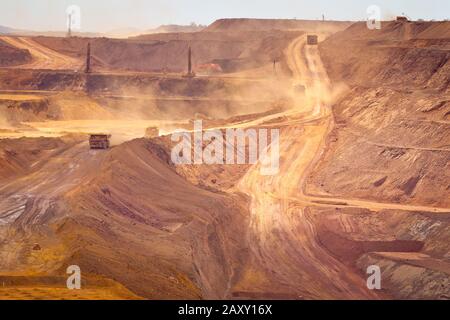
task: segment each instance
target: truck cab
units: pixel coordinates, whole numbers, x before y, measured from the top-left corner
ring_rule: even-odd
[[[110,141],[111,135],[107,134],[90,134],[89,140],[90,148],[93,149],[108,149],[110,146]]]
[[[317,45],[318,43],[318,36],[316,35],[307,35],[307,44],[310,45]]]

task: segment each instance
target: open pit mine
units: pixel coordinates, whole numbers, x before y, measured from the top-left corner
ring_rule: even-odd
[[[411,21],[406,18],[383,22],[381,29],[368,29],[366,22],[346,22],[298,20],[221,19],[197,31],[142,34],[127,38],[89,37],[71,33],[66,36],[0,33],[0,299],[319,299],[450,299],[450,21]],[[277,170],[269,174],[261,174],[263,152],[277,156]],[[181,156],[190,160],[177,163]],[[277,130],[278,135],[264,135]]]

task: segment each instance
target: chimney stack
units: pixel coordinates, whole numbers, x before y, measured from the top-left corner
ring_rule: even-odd
[[[90,70],[91,55],[90,57],[91,53],[91,48],[90,43],[88,43],[87,48],[86,65],[85,73],[90,73],[91,69]]]
[[[191,78],[195,77],[195,74],[192,69],[192,50],[190,45],[188,48],[188,72],[182,77]]]
[[[189,45],[188,54],[188,75],[191,75],[192,73],[192,53],[191,48]]]

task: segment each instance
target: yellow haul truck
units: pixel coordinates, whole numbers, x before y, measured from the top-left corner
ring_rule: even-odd
[[[92,149],[108,149],[110,146],[110,141],[111,135],[107,134],[91,134],[89,140],[91,150]]]
[[[307,44],[310,45],[317,45],[318,43],[318,36],[316,35],[307,35]]]

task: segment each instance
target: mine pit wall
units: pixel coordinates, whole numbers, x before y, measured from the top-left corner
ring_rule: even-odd
[[[52,119],[52,115],[49,111],[49,100],[45,98],[40,99],[25,101],[0,100],[0,118],[12,125],[17,124],[21,122],[34,121],[40,121],[46,119]]]
[[[273,96],[277,89],[271,90],[259,90],[262,85],[265,89],[269,89],[273,81],[279,81],[279,79],[268,78],[267,81],[256,81],[252,79],[230,79],[215,77],[201,77],[189,79],[174,75],[167,76],[147,74],[125,74],[97,73],[87,74],[71,71],[8,69],[0,69],[0,90],[31,90],[62,91],[66,90],[75,91],[84,91],[90,93],[138,94],[147,95],[202,97],[216,97],[227,98],[240,97],[245,98],[245,94],[251,90],[258,92],[257,100],[263,100]]]
[[[449,93],[450,77],[448,76],[450,71],[450,22],[409,23],[405,24],[393,22],[384,25],[381,30],[368,30],[365,23],[356,23],[345,30],[335,34],[319,45],[321,55],[330,77],[335,82],[343,81],[353,86],[387,86],[413,90],[422,89],[433,89]],[[404,29],[408,27],[412,29],[419,28],[422,32],[418,31],[409,37],[402,35]]]
[[[32,57],[29,51],[24,49],[20,49],[12,46],[0,40],[0,67],[9,67],[23,64],[28,63],[32,61]]]
[[[355,26],[338,33],[319,45],[321,56],[333,83],[345,84],[349,89],[333,106],[334,127],[327,139],[327,149],[308,178],[306,186],[306,194],[330,194],[336,197],[351,198],[380,202],[450,207],[450,124],[450,62],[449,41],[441,39],[393,39],[389,40],[365,38],[364,26]],[[380,265],[382,272],[382,288],[387,297],[402,299],[448,299],[450,290],[450,269],[448,261],[450,226],[450,214],[417,213],[395,210],[373,211],[362,209],[334,209],[314,208],[309,214],[314,222],[320,244],[341,261],[358,270],[363,279],[367,278],[366,269],[369,265]],[[401,27],[394,25],[395,30]]]
[[[86,74],[82,72],[45,70],[4,69],[0,71],[0,78],[3,80],[0,84],[0,90],[48,90],[52,91],[77,90],[95,93],[100,92],[121,93],[129,87],[131,92],[150,93],[154,90],[159,88],[162,93],[166,93],[170,95],[202,95],[221,88],[225,85],[222,80],[216,79],[196,79],[168,78],[157,76],[141,74],[130,75],[98,74]],[[177,84],[184,84],[183,86],[175,85]]]
[[[35,70],[17,69],[0,69],[0,90],[49,90],[53,91],[72,90],[84,90],[85,79],[85,75],[81,73],[76,73],[72,71]]]
[[[0,90],[26,90],[42,90],[45,97],[40,101],[34,101],[10,104],[2,100],[2,110],[8,113],[5,118],[12,121],[69,120],[57,113],[48,111],[56,109],[48,105],[58,104],[58,94],[62,92],[71,93],[73,99],[77,99],[77,95],[87,97],[95,103],[114,115],[119,119],[126,119],[129,115],[143,119],[177,120],[200,117],[209,118],[227,118],[231,116],[268,111],[273,108],[277,101],[283,98],[271,84],[272,79],[265,81],[255,81],[242,79],[199,78],[189,79],[178,77],[166,77],[144,74],[119,75],[115,74],[87,74],[68,71],[27,70],[5,70],[0,70]],[[64,100],[71,99],[70,96],[64,96]]]
[[[377,265],[381,268],[382,276],[382,292],[387,297],[398,299],[447,299],[450,291],[450,281],[448,273],[448,258],[450,234],[450,225],[448,216],[393,210],[383,210],[375,214],[367,210],[344,208],[339,210],[314,208],[308,211],[308,215],[315,225],[319,244],[348,266],[359,271],[363,279],[367,278],[366,270],[369,265]]]
[[[71,57],[84,60],[87,44],[91,43],[92,65],[94,69],[130,71],[141,72],[186,72],[186,63],[188,48],[192,47],[194,69],[200,65],[214,63],[218,64],[224,73],[242,71],[259,67],[267,64],[275,58],[280,60],[283,56],[283,51],[293,39],[300,35],[303,31],[281,30],[268,30],[264,31],[251,30],[238,32],[205,32],[149,34],[127,39],[93,38],[73,37],[69,39],[57,37],[34,37],[33,40],[46,47]]]
[[[322,184],[321,191],[349,197],[369,198],[377,201],[394,202],[450,207],[449,187],[450,137],[450,126],[448,122],[450,111],[449,81],[450,67],[450,52],[441,48],[426,48],[408,47],[409,41],[390,41],[389,45],[371,41],[351,40],[359,34],[346,35],[346,30],[331,37],[320,45],[321,54],[328,72],[334,83],[345,83],[349,88],[349,93],[333,106],[336,123],[329,142],[331,151],[327,152],[312,178],[317,186]],[[358,181],[344,183],[340,177],[343,169],[347,175],[358,177]],[[383,181],[382,185],[376,182]]]
[[[220,88],[224,84],[220,80],[182,79],[173,78],[169,79],[161,77],[149,75],[125,75],[103,74],[86,74],[79,72],[69,71],[39,70],[25,70],[5,69],[0,71],[1,80],[0,89],[5,90],[39,90],[62,91],[66,90],[91,92],[92,93],[98,92],[121,93],[129,88],[131,92],[151,93],[159,87],[161,92],[173,95],[190,93],[194,92],[198,95],[205,94],[208,89]],[[186,84],[182,87],[174,85],[170,86],[171,82],[173,84]]]

